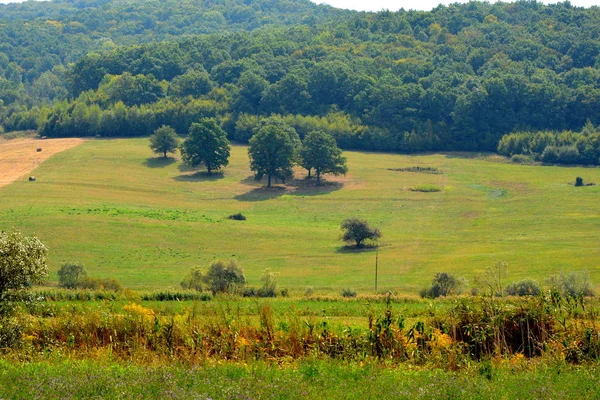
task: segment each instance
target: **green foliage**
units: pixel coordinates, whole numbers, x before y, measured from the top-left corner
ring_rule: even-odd
[[[232,259],[227,262],[222,260],[218,260],[214,261],[210,264],[209,268],[204,277],[204,281],[212,292],[213,294],[220,293],[230,293],[234,294],[238,293],[243,289],[246,279],[242,269],[237,261]]]
[[[576,177],[575,184],[575,186],[580,187],[580,186],[584,186],[584,182],[583,178],[580,177]]]
[[[99,291],[112,291],[117,292],[122,290],[122,286],[119,281],[113,278],[101,278],[87,277],[83,277],[78,283],[77,288],[84,289]]]
[[[342,222],[341,227],[343,231],[342,240],[349,242],[354,242],[357,248],[362,247],[365,240],[375,241],[382,236],[379,228],[370,227],[366,220],[355,218],[348,218]]]
[[[433,185],[428,185],[422,184],[424,185],[419,185],[410,188],[410,191],[417,192],[423,192],[427,193],[434,192],[439,192],[442,190],[439,186]]]
[[[536,296],[540,294],[541,290],[538,284],[534,281],[530,279],[526,279],[512,284],[507,285],[505,289],[506,294],[513,296]]]
[[[205,278],[200,267],[191,267],[187,275],[183,278],[180,284],[183,289],[192,289],[202,293],[203,285]]]
[[[357,296],[357,291],[351,288],[344,288],[341,292],[341,296],[344,297],[348,298],[352,298]]]
[[[8,232],[0,231],[0,296],[10,289],[18,290],[30,287],[33,283],[41,283],[48,275],[48,266],[46,260],[48,249],[37,237],[32,237],[24,236],[21,232],[15,231]]]
[[[180,150],[182,156],[183,162],[195,168],[203,163],[206,167],[209,174],[216,170],[228,165],[230,153],[230,144],[226,137],[226,133],[220,128],[215,119],[209,119],[205,118],[198,123],[194,123],[191,125],[188,138],[182,144]]]
[[[163,154],[163,157],[166,158],[168,153],[175,153],[179,144],[179,141],[176,133],[174,129],[168,126],[162,126],[153,132],[155,133],[149,138],[150,143],[150,147],[154,153]]]
[[[232,220],[236,220],[241,221],[246,220],[246,217],[241,213],[236,213],[234,214],[230,214],[228,218]]]
[[[346,158],[342,156],[342,151],[338,148],[334,138],[321,131],[312,131],[304,139],[300,152],[300,165],[308,171],[308,175],[311,176],[311,170],[314,169],[318,184],[323,174],[330,174],[337,175],[344,174],[348,171]]]
[[[510,161],[513,163],[526,165],[531,164],[533,163],[533,159],[529,155],[521,154],[514,154],[510,157]]]
[[[87,278],[87,272],[83,265],[79,263],[64,263],[58,271],[59,282],[59,286],[64,288],[73,289],[79,287],[81,281]]]
[[[295,145],[290,136],[291,135],[280,126],[273,124],[262,127],[250,140],[250,145],[248,152],[250,159],[250,169],[255,172],[255,180],[261,180],[266,174],[267,178],[267,188],[271,187],[272,177],[284,181],[294,175],[293,174],[292,168],[296,151]]]
[[[483,273],[476,276],[475,281],[484,289],[485,293],[491,296],[503,296],[504,280],[507,274],[508,264],[503,261],[498,261],[493,265],[486,267]]]
[[[547,282],[552,290],[566,297],[577,298],[583,296],[593,296],[594,294],[593,286],[590,279],[588,271],[566,273],[562,271],[558,274],[555,274],[548,277]]]
[[[259,297],[277,297],[277,289],[278,285],[277,278],[277,274],[273,272],[267,268],[263,272],[261,279],[263,283],[261,287],[259,288],[257,293]]]
[[[436,273],[436,274],[432,281],[432,285],[428,289],[423,289],[420,293],[421,297],[428,298],[436,298],[442,296],[456,295],[461,294],[464,288],[465,284],[464,280],[458,279],[452,275],[447,273]]]
[[[600,133],[592,129],[588,126],[587,130],[580,133],[565,131],[560,133],[552,132],[518,132],[503,136],[498,145],[497,149],[499,153],[507,156],[511,156],[511,160],[516,157],[517,162],[522,160],[524,164],[528,157],[547,163],[554,164],[572,164],[597,165],[600,161]]]

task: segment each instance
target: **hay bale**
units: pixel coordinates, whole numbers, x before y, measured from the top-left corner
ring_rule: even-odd
[[[41,146],[40,148],[37,148],[37,152],[41,152],[42,150]]]
[[[29,181],[36,181],[36,177],[34,176],[30,176],[29,179]]]

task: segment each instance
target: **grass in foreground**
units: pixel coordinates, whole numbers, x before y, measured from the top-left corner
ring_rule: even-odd
[[[597,384],[600,374],[596,367],[580,368],[538,365],[482,369],[478,365],[462,373],[404,368],[386,368],[376,364],[363,365],[314,360],[282,366],[260,363],[250,365],[230,363],[220,364],[208,364],[196,367],[182,365],[158,367],[150,367],[105,363],[99,365],[91,361],[78,362],[68,360],[27,364],[21,365],[0,360],[0,397],[12,399],[107,398],[139,399],[143,398],[228,399],[297,399],[316,398],[339,399],[447,399],[523,399],[527,398],[550,399],[597,399],[600,395],[600,388]]]
[[[33,172],[39,180],[33,184],[22,180],[0,189],[0,230],[15,227],[27,234],[37,234],[50,248],[53,277],[63,261],[82,262],[91,276],[117,278],[125,287],[150,288],[176,287],[191,266],[206,266],[215,258],[238,258],[251,284],[257,285],[265,267],[279,273],[280,285],[300,294],[309,286],[317,293],[339,293],[342,288],[353,288],[360,294],[373,290],[375,251],[347,251],[341,243],[339,225],[345,218],[357,216],[380,228],[383,234],[379,248],[379,290],[415,293],[428,284],[436,272],[447,272],[470,279],[501,259],[509,264],[507,283],[525,278],[541,280],[554,272],[588,269],[593,282],[600,282],[600,241],[598,197],[600,186],[578,188],[570,184],[579,175],[590,181],[600,182],[600,169],[527,166],[496,162],[467,155],[427,155],[411,156],[347,152],[349,174],[318,187],[303,179],[302,170],[287,189],[266,190],[252,179],[245,147],[233,146],[230,164],[222,174],[208,175],[180,169],[179,161],[153,158],[146,139],[93,140],[54,156]],[[435,186],[442,190],[437,193],[412,192],[409,188]],[[435,168],[443,174],[414,173],[416,167]],[[240,212],[248,219],[244,221],[230,220],[228,216]]]

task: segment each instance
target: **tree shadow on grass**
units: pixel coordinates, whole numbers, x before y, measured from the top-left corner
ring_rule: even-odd
[[[379,247],[379,245],[375,244],[365,244],[360,247],[356,247],[355,245],[347,245],[341,246],[336,249],[336,253],[348,254],[359,253],[371,252],[376,251]]]
[[[252,202],[263,201],[273,199],[281,196],[287,192],[286,187],[280,186],[274,186],[270,188],[262,187],[258,187],[248,192],[234,197],[237,201]]]
[[[144,161],[144,165],[149,168],[164,168],[170,165],[171,165],[177,161],[175,158],[169,157],[158,157],[156,158],[149,158]]]
[[[342,182],[333,182],[323,181],[319,184],[317,184],[315,179],[295,179],[288,184],[294,189],[289,194],[296,196],[315,196],[327,194],[342,189],[344,185]]]
[[[172,178],[176,181],[183,182],[193,182],[214,181],[219,180],[224,178],[224,173],[221,171],[217,172],[213,172],[210,174],[206,171],[202,171],[192,174],[183,174]]]

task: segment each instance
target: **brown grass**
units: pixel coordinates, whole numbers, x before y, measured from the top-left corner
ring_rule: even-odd
[[[43,140],[35,139],[17,139],[13,140],[0,141],[0,187],[7,185],[27,174],[53,155],[76,146],[84,142],[82,139],[47,139]],[[42,152],[37,152],[37,148],[42,148]]]

